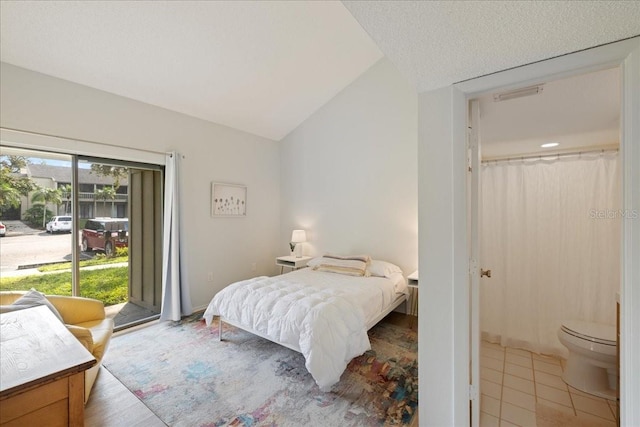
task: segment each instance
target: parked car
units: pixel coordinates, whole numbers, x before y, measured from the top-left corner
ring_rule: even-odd
[[[111,256],[115,253],[115,248],[122,247],[128,247],[128,218],[95,218],[87,220],[82,231],[82,236],[81,245],[82,251],[99,250],[104,251],[107,256]]]
[[[46,231],[52,234],[58,232],[66,232],[71,233],[72,229],[72,216],[54,216],[46,225]]]
[[[6,233],[6,227],[1,221],[0,223],[0,237],[4,237]]]

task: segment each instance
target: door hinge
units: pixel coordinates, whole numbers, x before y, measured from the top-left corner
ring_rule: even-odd
[[[474,401],[478,399],[478,389],[477,385],[470,384],[469,387],[469,400]]]
[[[466,146],[467,152],[467,162],[468,172],[472,172],[472,140],[471,142],[472,136],[472,127],[468,127],[467,130]]]
[[[476,260],[474,259],[470,259],[469,262],[469,275],[472,276],[477,273],[478,269],[478,264]]]

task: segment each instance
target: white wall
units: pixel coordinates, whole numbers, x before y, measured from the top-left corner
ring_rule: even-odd
[[[419,297],[419,346],[420,420],[424,425],[441,426],[448,425],[462,426],[469,425],[468,385],[469,381],[469,313],[466,196],[466,156],[464,128],[455,128],[452,112],[464,108],[464,96],[453,87],[448,87],[419,95],[419,231],[420,237],[419,248],[420,290]]]
[[[276,244],[280,230],[279,147],[277,142],[160,108],[2,63],[0,73],[0,127],[97,142],[141,150],[166,151],[176,150],[183,155],[182,169],[186,192],[183,196],[186,239],[189,249],[187,255],[193,308],[205,306],[217,291],[233,281],[259,274],[275,274],[274,258],[283,251]],[[247,218],[210,218],[210,187],[211,181],[218,181],[244,184],[248,186]],[[88,144],[95,154],[112,153],[115,158],[121,150]],[[138,160],[146,160],[151,154],[140,151]],[[207,282],[207,272],[213,272],[214,282]],[[257,263],[257,271],[251,271],[251,263]]]
[[[398,264],[408,276],[417,267],[417,96],[414,90],[387,59],[382,59],[281,141],[281,206],[282,218],[278,250],[287,255],[291,231],[296,228],[306,229],[309,242],[305,246],[305,254],[320,255],[325,252],[349,254],[368,253],[374,258],[387,260]]]

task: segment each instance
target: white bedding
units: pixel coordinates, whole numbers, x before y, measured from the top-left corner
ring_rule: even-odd
[[[275,277],[262,276],[234,283],[226,287],[213,298],[204,314],[208,326],[214,315],[220,315],[223,319],[253,330],[274,341],[299,350],[305,356],[306,366],[321,390],[328,391],[339,379],[350,360],[371,348],[366,331],[374,320],[401,295],[407,293],[406,283],[401,274],[394,275],[390,279],[378,277],[356,277],[328,272],[320,272],[306,268]]]

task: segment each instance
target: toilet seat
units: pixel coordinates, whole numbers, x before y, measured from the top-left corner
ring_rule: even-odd
[[[561,328],[564,332],[578,338],[603,345],[616,346],[616,330],[614,326],[604,325],[590,322],[571,320],[562,322]]]

